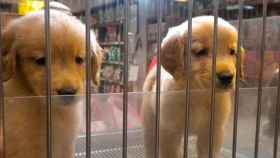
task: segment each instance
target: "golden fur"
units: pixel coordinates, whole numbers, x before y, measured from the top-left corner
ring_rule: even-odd
[[[186,78],[189,77],[191,90],[190,117],[190,132],[198,137],[197,142],[197,146],[199,158],[208,158],[209,117],[211,106],[211,96],[212,62],[214,19],[211,15],[193,18],[192,37],[192,45],[190,54],[192,58],[191,75],[186,73],[184,67],[184,52],[187,48],[188,21],[176,27],[170,29],[167,35],[164,39],[161,46],[161,63],[163,68],[161,70],[161,78],[160,119],[160,158],[179,158],[182,154],[182,140],[184,135],[186,103],[185,91],[186,85]],[[219,18],[218,23],[218,42],[216,70],[216,97],[214,128],[214,144],[213,149],[215,158],[219,156],[224,136],[224,128],[231,111],[231,95],[230,90],[234,88],[236,75],[236,66],[237,32],[235,28],[225,21]],[[155,125],[155,104],[156,97],[155,93],[149,94],[156,91],[156,68],[154,68],[147,76],[145,81],[143,91],[148,94],[144,95],[142,110],[145,138],[146,158],[152,158],[154,153]],[[232,79],[226,86],[219,77],[225,74],[232,74]],[[244,51],[242,48],[241,55],[241,62],[243,65],[244,57]],[[206,53],[201,50],[207,49]],[[243,70],[240,75],[243,76]]]
[[[5,82],[4,87],[5,97],[7,97],[5,101],[5,126],[6,158],[46,158],[46,149],[47,131],[46,118],[47,110],[45,102],[45,98],[31,97],[34,96],[42,96],[46,94],[46,67],[42,58],[45,58],[44,17],[44,12],[40,11],[19,18],[10,23],[3,32],[1,52],[3,56],[3,77]],[[77,90],[76,95],[83,95],[85,87],[85,63],[83,62],[86,54],[85,50],[85,25],[74,17],[58,11],[50,10],[50,26],[52,63],[51,67],[52,73],[52,95],[58,95],[58,90],[68,88]],[[55,158],[74,158],[74,147],[75,139],[79,131],[81,107],[78,106],[80,101],[68,101],[63,98],[54,97],[52,106],[53,108],[53,153]],[[102,50],[96,41],[93,32],[91,37],[92,57],[92,78],[94,83],[98,85],[100,65],[102,56],[101,52]]]

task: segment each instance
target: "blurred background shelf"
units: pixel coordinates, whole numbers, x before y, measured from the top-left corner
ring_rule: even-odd
[[[123,62],[113,61],[103,61],[104,64],[114,65],[118,65],[123,66],[124,65]]]
[[[124,42],[120,42],[116,41],[117,42],[101,42],[100,45],[102,46],[106,46],[119,45],[124,45],[125,43]]]

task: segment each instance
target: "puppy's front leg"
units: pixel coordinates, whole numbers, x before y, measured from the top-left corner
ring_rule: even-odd
[[[182,130],[178,129],[161,128],[160,131],[160,158],[178,158],[182,155],[180,154],[182,145],[181,147]]]
[[[146,158],[153,158],[154,156],[154,144],[155,134],[154,121],[155,121],[153,112],[151,107],[147,106],[143,106],[142,112],[144,115],[143,128],[144,126],[144,138],[145,150],[145,154]]]
[[[197,146],[198,152],[198,157],[201,158],[207,158],[209,157],[208,153],[209,155],[209,131],[207,127],[205,130],[201,130],[198,134]],[[222,145],[224,141],[224,131],[223,127],[219,127],[214,129],[213,145],[212,150],[213,148],[213,158],[219,158],[221,150]]]

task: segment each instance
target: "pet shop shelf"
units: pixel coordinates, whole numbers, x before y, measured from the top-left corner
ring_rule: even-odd
[[[116,91],[116,89],[120,89],[121,92],[122,86],[122,81],[121,83],[123,69],[122,52],[123,48],[122,45],[117,45],[120,43],[118,42],[113,42],[108,44],[111,44],[109,45],[103,46],[105,52],[107,52],[104,55],[104,62],[102,63],[101,78],[102,76],[101,83],[100,92],[119,92],[119,90]],[[114,88],[117,86],[119,88]]]
[[[103,61],[104,64],[113,65],[123,65],[123,62],[113,61]]]
[[[16,1],[12,2],[14,1],[6,1],[8,0],[4,1],[2,0],[0,3],[0,9],[3,11],[12,12],[10,11],[15,12],[17,12],[17,5],[18,5]]]
[[[101,42],[100,45],[102,46],[106,46],[119,45],[123,45],[126,43],[117,41],[115,42]]]
[[[115,84],[123,85],[123,83],[119,81],[108,79],[101,78],[101,82],[102,81]]]
[[[120,80],[122,72],[122,54],[124,51],[123,30],[123,24],[124,24],[122,12],[123,10],[123,3],[118,3],[109,7],[108,8],[107,4],[105,10],[99,10],[95,12],[93,16],[94,18],[94,26],[97,33],[97,37],[100,44],[103,48],[105,52],[104,58],[104,62],[102,64],[102,71],[101,76],[102,76],[100,88],[100,92],[115,92],[116,89],[121,91],[122,89]],[[107,16],[109,15],[116,15],[114,16]]]
[[[123,19],[116,21],[111,21],[100,23],[96,23],[95,22],[94,27],[101,27],[112,26],[116,26],[121,25],[125,22],[122,20]]]

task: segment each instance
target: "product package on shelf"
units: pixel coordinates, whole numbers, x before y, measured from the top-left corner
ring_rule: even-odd
[[[114,46],[106,47],[104,48],[107,53],[106,52],[104,59],[105,57],[105,62],[121,62],[122,59],[121,54],[121,50],[120,46],[116,46],[112,45]]]
[[[109,80],[113,78],[114,71],[114,67],[111,65],[105,65],[107,66],[103,66],[102,73],[101,72],[101,77],[105,78],[103,79],[108,79]]]
[[[103,84],[102,85],[101,92],[106,92],[117,93],[122,91],[122,86],[121,88],[122,82],[122,74],[123,68],[122,66],[121,47],[117,45],[109,45],[111,46],[107,46],[104,48],[106,52],[104,59],[105,58],[102,68],[101,75]]]
[[[106,33],[107,37],[107,40],[105,41],[111,41],[109,42],[113,41],[117,41],[117,37],[118,35],[117,31],[117,27],[113,26],[109,26],[105,27],[107,28],[107,35]]]
[[[102,79],[110,81],[119,82],[121,82],[122,76],[121,78],[122,74],[122,68],[118,66],[108,65],[104,65],[102,69],[101,75]]]
[[[106,44],[113,43],[117,43],[122,40],[121,35],[121,26],[116,24],[116,25],[99,27],[98,32],[99,37],[99,41],[106,45]]]
[[[115,68],[115,69],[113,77],[113,80],[120,81],[121,79],[121,77],[122,71],[120,67],[119,67]]]

